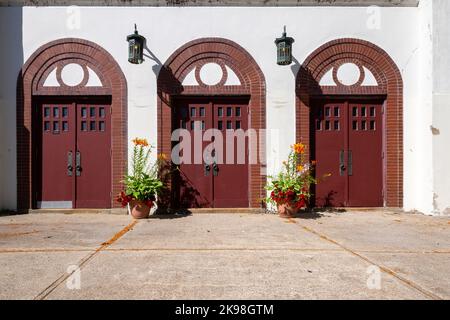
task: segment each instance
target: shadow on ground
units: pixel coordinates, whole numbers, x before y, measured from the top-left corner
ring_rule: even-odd
[[[178,209],[180,210],[176,210],[173,212],[168,212],[164,210],[154,212],[156,213],[152,215],[148,218],[150,219],[163,219],[161,220],[172,219],[185,218],[192,215],[191,211],[187,209]]]

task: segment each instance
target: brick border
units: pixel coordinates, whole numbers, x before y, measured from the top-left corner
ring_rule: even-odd
[[[162,67],[157,79],[158,107],[158,152],[167,154],[171,154],[171,134],[172,130],[171,115],[171,98],[178,96],[192,95],[203,96],[235,96],[244,95],[249,96],[250,119],[249,128],[258,130],[266,128],[266,90],[265,77],[254,59],[244,48],[232,41],[220,38],[201,38],[187,43],[174,52]],[[224,86],[224,77],[217,85],[209,86],[202,85],[196,86],[182,86],[182,81],[194,68],[198,68],[208,62],[215,62],[222,66],[226,65],[235,72],[241,83],[241,86]],[[259,208],[264,206],[266,176],[265,175],[265,165],[260,162],[255,165],[249,165],[249,207]],[[260,154],[265,154],[265,138],[260,140]]]
[[[296,139],[310,142],[310,99],[315,96],[340,95],[359,95],[363,96],[378,95],[385,96],[384,131],[384,149],[385,155],[384,172],[384,190],[385,206],[390,207],[403,207],[403,83],[400,71],[391,57],[381,48],[365,40],[349,39],[339,39],[326,43],[313,52],[302,65],[296,79]],[[363,66],[370,70],[378,82],[378,86],[359,86],[360,83],[352,86],[344,86],[340,84],[336,86],[320,86],[319,82],[323,75],[333,67],[337,67],[345,62],[352,62],[359,66]]]
[[[33,141],[32,109],[34,99],[43,96],[71,97],[76,96],[107,96],[111,97],[112,113],[112,139],[111,144],[112,148],[111,163],[112,192],[111,207],[119,207],[114,200],[114,195],[119,193],[121,189],[121,183],[127,167],[127,84],[124,74],[115,60],[105,49],[94,43],[87,40],[72,38],[66,38],[53,41],[42,46],[34,52],[24,65],[19,75],[17,85],[17,211],[26,211],[33,207],[33,172],[32,163]],[[86,80],[74,87],[63,86],[59,87],[43,87],[43,83],[49,74],[56,66],[60,67],[69,63],[78,63],[85,69],[88,65],[99,77],[104,87],[84,87]]]

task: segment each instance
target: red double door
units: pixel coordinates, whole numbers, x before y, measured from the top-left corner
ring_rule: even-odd
[[[311,158],[317,162],[316,169],[316,177],[319,181],[315,188],[315,206],[320,207],[380,207],[384,206],[383,195],[383,154],[382,150],[383,132],[383,123],[382,119],[383,107],[383,101],[369,99],[367,100],[320,100],[314,101],[311,113]]]
[[[70,101],[58,102],[60,103],[43,102],[36,105],[37,111],[35,121],[35,137],[38,142],[35,147],[34,175],[35,205],[38,208],[111,208],[111,108],[109,103],[94,102],[90,103],[75,103]]]
[[[174,176],[174,199],[175,205],[181,208],[247,208],[249,204],[249,174],[248,157],[249,140],[246,135],[248,127],[248,99],[191,98],[192,99],[177,99],[173,105],[173,130],[181,129],[178,139],[174,142],[175,152],[171,157],[178,158],[179,169]],[[184,149],[177,150],[177,146],[182,139],[187,139]]]

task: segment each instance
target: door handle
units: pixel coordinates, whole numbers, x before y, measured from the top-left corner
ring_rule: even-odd
[[[219,168],[216,162],[214,162],[213,167],[213,174],[214,176],[218,176],[219,170]]]
[[[352,152],[350,149],[348,152],[348,165],[347,163],[348,171],[348,175],[351,176],[353,175],[353,159]]]
[[[209,165],[205,163],[204,166],[204,172],[205,176],[208,176],[211,169],[210,165]]]
[[[339,168],[340,176],[344,176],[346,168],[345,163],[345,154],[344,150],[341,150],[339,156]]]
[[[81,176],[82,167],[81,166],[81,154],[78,150],[76,153],[76,176]]]
[[[67,174],[68,176],[72,176],[73,174],[73,156],[72,151],[69,151],[67,155]]]

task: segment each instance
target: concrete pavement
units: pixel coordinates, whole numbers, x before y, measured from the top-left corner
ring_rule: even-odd
[[[37,214],[0,217],[0,299],[450,299],[450,217],[432,217],[384,212],[362,212],[310,214],[293,219],[282,219],[275,215],[253,214],[195,214],[190,216],[155,218],[135,222],[128,216],[93,214]]]

